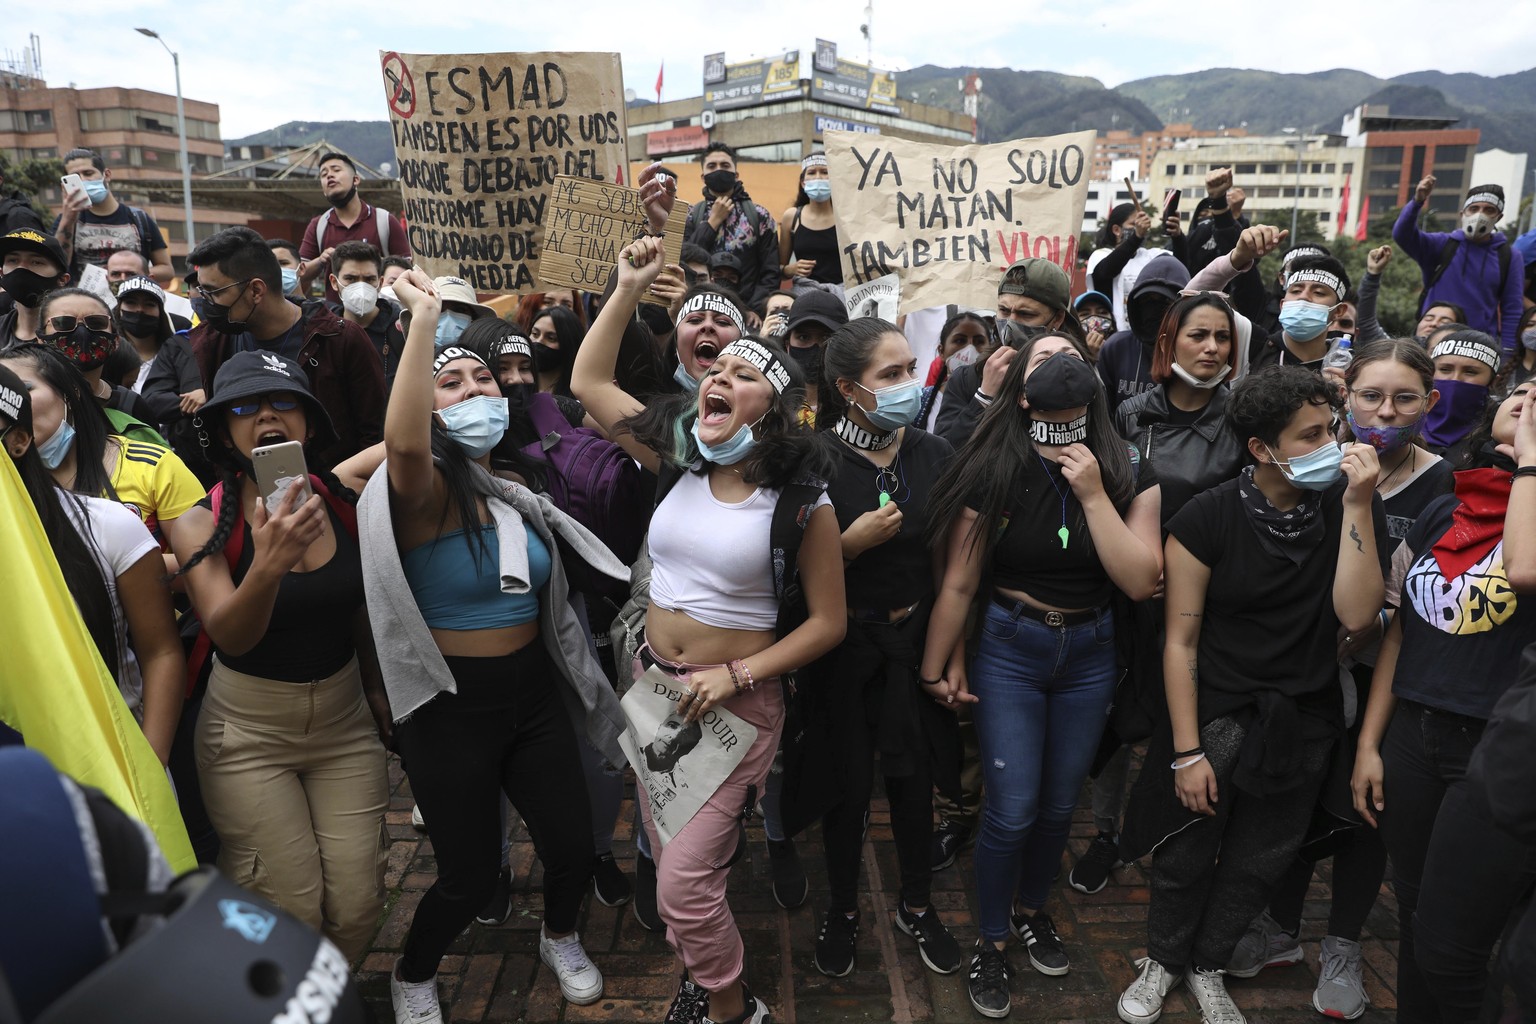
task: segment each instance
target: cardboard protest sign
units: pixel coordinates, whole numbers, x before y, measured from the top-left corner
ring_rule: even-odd
[[[892,273],[845,289],[844,296],[845,306],[850,319],[876,317],[894,322],[898,314],[901,291],[900,275]]]
[[[405,205],[403,212],[416,264],[434,276],[458,276],[480,292],[537,292],[542,232],[553,182],[560,174],[624,185],[627,166],[627,132],[620,55],[609,53],[529,53],[422,55],[381,52],[380,60]]]
[[[647,219],[638,188],[562,176],[555,179],[546,215],[539,265],[540,282],[552,288],[572,288],[602,293],[622,249],[647,228]],[[667,265],[679,265],[688,205],[678,202],[674,207],[662,242]],[[643,301],[662,302],[647,293]]]
[[[720,706],[712,707],[694,722],[685,724],[675,710],[685,683],[654,666],[632,685],[620,702],[627,719],[627,729],[618,739],[647,797],[651,817],[663,845],[676,835],[741,762],[757,736],[757,728]]]
[[[825,136],[846,288],[850,289],[893,272],[900,275],[901,312],[948,304],[992,307],[1000,277],[1010,263],[1029,256],[1047,257],[1071,274],[1075,265],[1094,140],[1093,131],[989,145],[947,146],[830,130]]]

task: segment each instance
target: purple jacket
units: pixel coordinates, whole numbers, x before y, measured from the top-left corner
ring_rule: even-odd
[[[1414,198],[1404,206],[1393,228],[1393,239],[1404,252],[1418,263],[1426,284],[1437,266],[1445,243],[1455,237],[1460,243],[1450,264],[1425,298],[1455,303],[1465,309],[1469,326],[1501,339],[1506,356],[1513,354],[1519,346],[1516,330],[1523,308],[1524,261],[1520,253],[1511,249],[1508,270],[1501,287],[1499,250],[1509,245],[1505,235],[1495,232],[1488,244],[1469,243],[1460,229],[1450,233],[1421,231],[1417,224],[1422,205]]]

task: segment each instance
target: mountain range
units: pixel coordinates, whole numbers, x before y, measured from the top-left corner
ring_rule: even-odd
[[[1250,134],[1275,133],[1283,127],[1338,132],[1343,115],[1362,102],[1388,105],[1394,114],[1457,118],[1462,126],[1481,128],[1480,150],[1499,148],[1524,153],[1536,138],[1536,68],[1497,77],[1424,71],[1384,79],[1346,68],[1303,75],[1240,69],[1217,69],[1139,79],[1109,89],[1096,79],[1045,71],[924,65],[897,75],[899,95],[950,109],[961,109],[957,81],[975,70],[984,83],[978,118],[982,141],[997,141],[1086,129],[1143,131],[1161,128],[1166,123],[1190,123],[1201,129],[1244,126]],[[393,144],[387,121],[291,122],[226,144],[299,145],[325,138],[371,166],[394,162]],[[646,106],[650,101],[636,100],[630,106]]]

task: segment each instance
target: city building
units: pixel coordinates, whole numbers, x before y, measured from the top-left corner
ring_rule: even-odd
[[[112,173],[116,193],[137,205],[144,206],[156,219],[178,265],[186,255],[185,219],[179,188],[181,172],[175,95],[141,89],[49,87],[29,54],[24,67],[0,67],[0,148],[10,160],[56,159],[75,147],[97,151]],[[188,98],[185,102],[189,161],[194,179],[222,170],[225,151],[220,136],[218,105]],[[194,229],[199,240],[229,225],[246,223],[247,218],[238,213],[195,206]],[[174,178],[179,183],[175,198],[145,204],[132,197],[132,182],[136,179]],[[62,201],[61,189],[56,185],[39,196],[44,203],[57,211]]]
[[[1115,129],[1099,133],[1093,158],[1092,173],[1095,180],[1116,180],[1111,164],[1126,159],[1137,160],[1135,178],[1145,178],[1149,175],[1154,159],[1159,152],[1191,139],[1208,138],[1242,138],[1248,134],[1245,126],[1230,128],[1223,126],[1216,129],[1198,129],[1188,123],[1165,124],[1164,128],[1137,133]]]
[[[1457,119],[1392,115],[1387,105],[1360,105],[1344,117],[1341,131],[1348,145],[1366,150],[1364,182],[1356,181],[1357,204],[1368,200],[1373,221],[1388,212],[1395,214],[1413,195],[1418,182],[1427,174],[1435,175],[1438,183],[1429,203],[1430,216],[1427,226],[1433,230],[1449,231],[1457,227],[1459,211],[1467,189],[1474,184],[1472,167],[1480,136],[1479,128],[1452,128]]]
[[[1125,180],[1128,176],[1136,190],[1136,197],[1144,201],[1148,198],[1149,181],[1140,174],[1140,157],[1130,156],[1115,161],[1106,169],[1106,178],[1089,180],[1081,229],[1082,233],[1092,236],[1107,219],[1115,206],[1135,200],[1126,187]]]

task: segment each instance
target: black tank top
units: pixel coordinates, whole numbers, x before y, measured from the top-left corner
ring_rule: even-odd
[[[801,209],[797,207],[794,228],[791,238],[793,254],[796,259],[815,259],[815,266],[810,275],[812,280],[822,283],[842,284],[843,276],[835,226],[823,229],[810,229],[803,224],[800,215]]]

